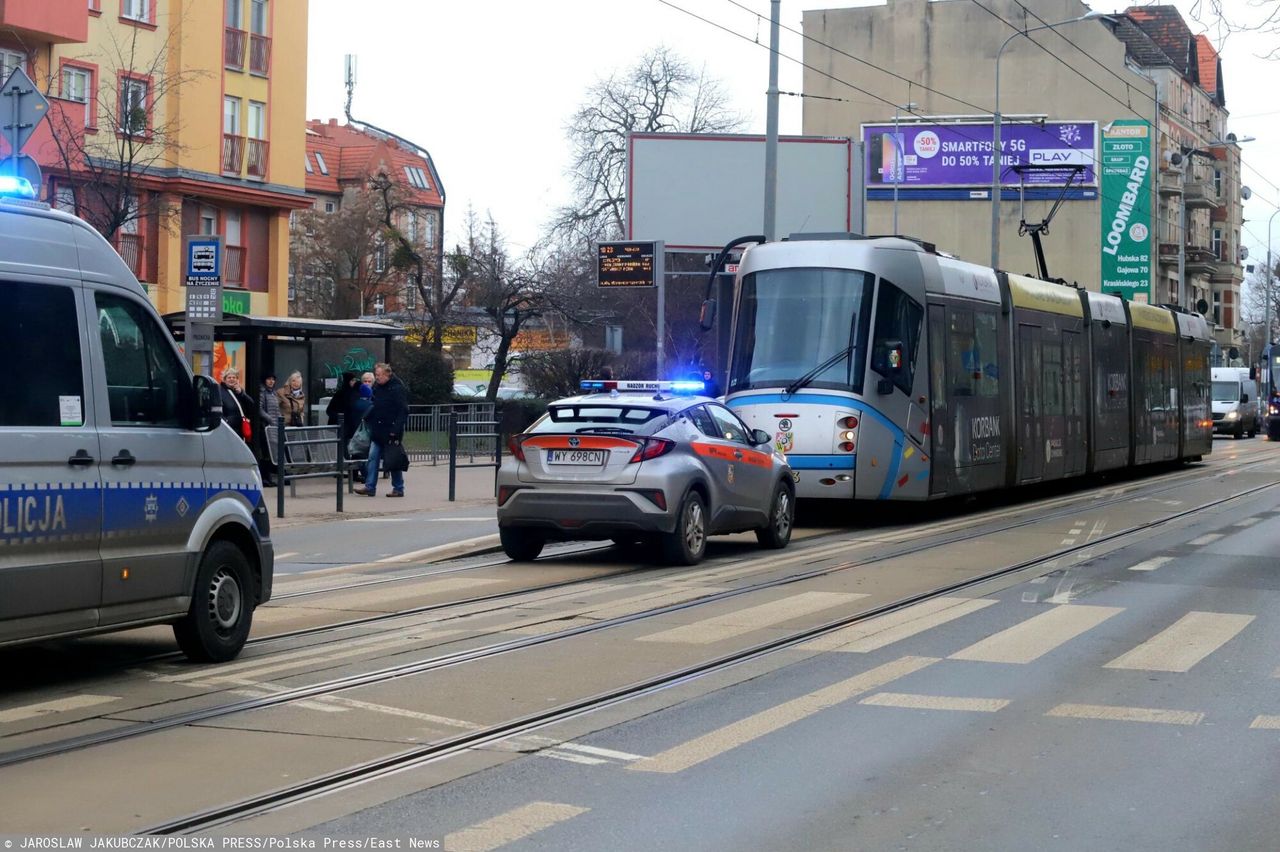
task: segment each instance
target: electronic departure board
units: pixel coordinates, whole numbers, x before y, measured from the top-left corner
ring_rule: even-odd
[[[611,287],[654,287],[662,266],[662,242],[606,242],[598,244],[598,286],[602,288]]]

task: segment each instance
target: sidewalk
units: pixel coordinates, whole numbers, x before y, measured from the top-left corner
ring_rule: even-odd
[[[405,497],[400,499],[387,498],[391,488],[389,477],[379,480],[377,496],[371,498],[343,490],[344,512],[336,512],[335,483],[333,479],[315,479],[301,480],[296,483],[297,498],[292,497],[289,485],[281,485],[285,493],[285,518],[277,518],[277,488],[264,488],[264,498],[271,516],[272,530],[337,521],[344,519],[389,515],[426,514],[451,508],[484,507],[491,511],[494,506],[494,468],[459,469],[456,473],[456,502],[448,501],[448,468],[446,464],[433,465],[416,461],[405,474]]]

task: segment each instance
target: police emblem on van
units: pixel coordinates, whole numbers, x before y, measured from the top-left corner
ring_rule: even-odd
[[[147,522],[151,523],[157,521],[159,510],[159,504],[158,499],[155,494],[149,494],[144,503],[144,512]]]

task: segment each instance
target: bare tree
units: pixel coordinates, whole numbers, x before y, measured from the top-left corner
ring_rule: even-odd
[[[1237,0],[1194,0],[1188,12],[1190,18],[1206,30],[1220,51],[1231,35],[1239,33],[1253,33],[1272,38],[1273,44],[1280,35],[1280,0],[1251,0],[1244,2]],[[1280,46],[1269,47],[1262,57],[1269,59],[1280,59]],[[1164,0],[1153,0],[1156,4]]]
[[[157,193],[140,202],[144,181],[154,170],[175,164],[182,149],[174,100],[186,84],[209,75],[205,71],[185,69],[176,61],[172,34],[181,28],[164,28],[168,35],[155,51],[147,47],[137,27],[106,27],[103,54],[83,57],[97,61],[96,91],[67,91],[67,84],[75,77],[50,74],[47,93],[61,97],[60,108],[49,112],[58,169],[66,175],[74,191],[76,212],[109,240],[136,221],[156,218],[165,229],[177,226],[181,208],[164,205]],[[78,120],[79,109],[65,102],[72,99],[84,101],[87,121]],[[97,122],[100,133],[85,132],[85,125]]]
[[[382,195],[369,187],[346,189],[340,207],[333,214],[310,210],[294,216],[290,247],[294,278],[296,313],[327,318],[353,317],[366,313],[379,295],[390,295],[397,283],[381,201]]]
[[[418,213],[418,208],[406,202],[404,195],[386,173],[380,173],[371,180],[370,189],[377,197],[382,226],[389,244],[393,247],[391,265],[407,276],[408,283],[418,294],[421,314],[431,332],[425,344],[440,354],[445,340],[445,329],[452,319],[455,306],[465,282],[458,276],[452,276],[446,281],[437,255],[425,239],[425,229],[414,233],[404,227],[405,223]]]
[[[574,201],[559,211],[553,225],[555,230],[579,236],[584,242],[622,238],[624,229],[626,150],[626,139],[628,132],[670,132],[699,133],[728,132],[742,128],[743,118],[728,107],[728,97],[720,83],[707,75],[705,68],[697,71],[664,45],[644,54],[631,68],[597,81],[587,90],[585,103],[574,113],[566,129],[574,151],[570,172]]]
[[[1242,298],[1241,315],[1241,322],[1245,330],[1247,348],[1254,361],[1267,343],[1264,331],[1267,296],[1267,273],[1265,260],[1247,277]],[[1280,258],[1273,258],[1273,264],[1271,286],[1271,309],[1270,313],[1272,333],[1271,339],[1276,339],[1275,330],[1280,323]]]

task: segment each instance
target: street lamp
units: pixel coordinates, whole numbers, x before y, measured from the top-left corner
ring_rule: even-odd
[[[1112,19],[1109,15],[1092,10],[1084,15],[1056,23],[1042,25],[1016,32],[1005,40],[997,54],[995,77],[995,107],[993,115],[993,175],[991,193],[991,268],[999,268],[999,230],[1001,195],[1001,115],[999,105],[1000,81],[1000,61],[1005,50],[1014,39],[1035,32],[1086,20],[1103,18]]]
[[[905,173],[905,154],[899,134],[899,110],[913,111],[919,106],[914,102],[910,102],[904,105],[895,106],[893,142],[897,152],[897,156],[893,171],[893,235],[899,235],[898,222],[898,205],[899,195],[898,190],[901,175]]]

